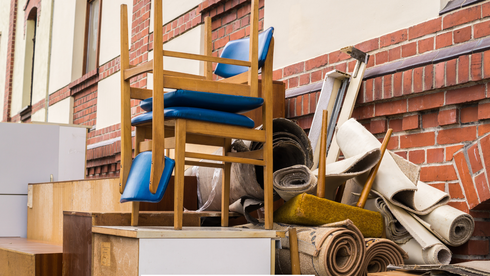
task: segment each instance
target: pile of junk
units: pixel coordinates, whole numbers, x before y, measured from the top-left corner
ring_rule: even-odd
[[[363,275],[395,269],[401,269],[420,274],[437,272],[444,275],[490,275],[490,261],[477,261],[450,265],[452,253],[449,247],[457,247],[467,242],[473,234],[475,224],[471,216],[447,204],[450,199],[448,194],[419,180],[420,167],[385,149],[391,135],[390,129],[382,143],[361,124],[354,119],[350,118],[359,87],[352,88],[355,92],[347,117],[334,106],[330,121],[337,122],[336,126],[328,125],[326,104],[319,103],[308,135],[293,121],[283,118],[276,118],[273,122],[273,185],[276,199],[282,199],[285,203],[274,212],[274,230],[295,229],[299,259],[299,273],[314,275]],[[263,206],[263,172],[261,166],[234,163],[231,168],[230,211],[243,214],[249,223],[236,227],[260,228],[264,225],[250,214]],[[221,207],[221,169],[202,167],[190,167],[185,174],[197,176],[200,210],[219,211]],[[281,238],[280,248],[276,250],[276,274],[295,274],[289,237],[287,233],[285,238]],[[262,147],[261,143],[235,140],[231,146],[235,152],[253,151]],[[335,74],[327,74],[320,94],[330,96]],[[343,95],[347,85],[343,84],[332,89],[339,89],[336,104],[342,103],[342,110],[348,104],[348,95]],[[356,79],[362,80],[364,62],[360,62],[361,70],[344,82],[352,86]]]

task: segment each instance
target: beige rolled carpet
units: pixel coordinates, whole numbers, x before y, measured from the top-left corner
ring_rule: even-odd
[[[423,187],[424,191],[420,193],[416,193],[419,185],[415,185],[413,179],[406,176],[411,174],[402,170],[391,154],[385,154],[382,160],[374,182],[372,188],[377,191],[393,204],[410,212],[422,215],[428,214],[434,209],[447,203],[449,199],[447,194],[427,185]],[[340,126],[337,133],[337,141],[342,152],[346,158],[348,158],[380,147],[381,144],[378,139],[374,136],[363,126],[354,119],[350,119]],[[361,185],[365,184],[366,176],[362,175],[356,178],[356,182]]]
[[[363,236],[350,220],[346,220],[341,222],[314,227],[297,227],[298,243],[298,247],[300,258],[300,264],[301,274],[342,276],[353,275],[359,275],[360,269],[365,257],[365,246]],[[289,239],[281,239],[283,249],[276,250],[276,274],[291,274],[291,269],[289,245]]]
[[[305,193],[315,195],[317,190],[317,178],[306,165],[296,165],[294,166],[288,167],[278,170],[273,173],[273,183],[274,189],[283,200],[287,201],[299,194]]]
[[[447,245],[455,246],[459,246],[465,243],[471,237],[474,230],[474,221],[471,216],[449,205],[445,205],[437,208],[427,215],[421,216],[413,215],[418,221]]]
[[[365,238],[366,252],[364,261],[361,267],[360,275],[366,276],[370,273],[382,272],[387,271],[387,266],[391,264],[392,265],[404,265],[404,259],[408,259],[408,254],[396,244],[392,241],[388,239],[376,238]]]

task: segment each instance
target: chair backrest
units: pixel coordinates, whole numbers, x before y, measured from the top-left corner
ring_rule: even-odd
[[[250,38],[245,38],[228,42],[223,49],[221,56],[222,58],[226,58],[247,61],[249,60],[249,52]],[[259,34],[258,39],[258,63],[259,69],[263,66],[268,52],[274,29],[271,27]],[[248,71],[248,67],[218,63],[215,70],[214,74],[226,78],[234,76]]]

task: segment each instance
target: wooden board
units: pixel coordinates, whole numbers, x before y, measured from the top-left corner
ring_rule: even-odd
[[[281,118],[285,117],[285,84],[281,81],[273,81],[273,118]],[[255,127],[262,125],[262,108],[258,108],[256,109],[242,114],[251,118],[255,123]],[[259,85],[259,96],[262,96],[261,85]]]
[[[15,276],[55,276],[62,275],[62,250],[61,246],[33,241],[22,238],[0,238],[0,276],[6,276],[10,275]]]
[[[63,243],[63,211],[98,212],[131,212],[131,203],[120,203],[119,184],[119,178],[106,178],[108,179],[89,180],[65,182],[55,182],[35,184],[28,185],[32,188],[32,208],[27,207],[27,238],[35,240],[51,242],[60,245]],[[171,179],[165,195],[161,202],[156,204],[145,203],[140,205],[140,210],[145,211],[166,211],[173,210],[173,180]],[[195,177],[186,177],[184,206],[189,210],[197,209],[197,182]]]
[[[417,273],[419,272],[411,272],[399,270],[394,270],[396,271],[379,272],[375,273],[368,273],[368,276],[409,276],[422,275],[423,273],[424,272]]]
[[[93,260],[92,275],[96,276],[119,275],[125,275],[138,276],[138,258],[139,250],[138,239],[124,238],[113,236],[97,234],[93,234]]]

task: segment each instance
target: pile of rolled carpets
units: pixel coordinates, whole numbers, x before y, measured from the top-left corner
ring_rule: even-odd
[[[407,253],[400,248],[397,244],[392,241],[388,239],[376,238],[365,238],[366,252],[364,261],[361,267],[360,275],[366,276],[369,273],[382,272],[386,271],[388,265],[404,265],[404,259],[407,259],[408,257]]]

